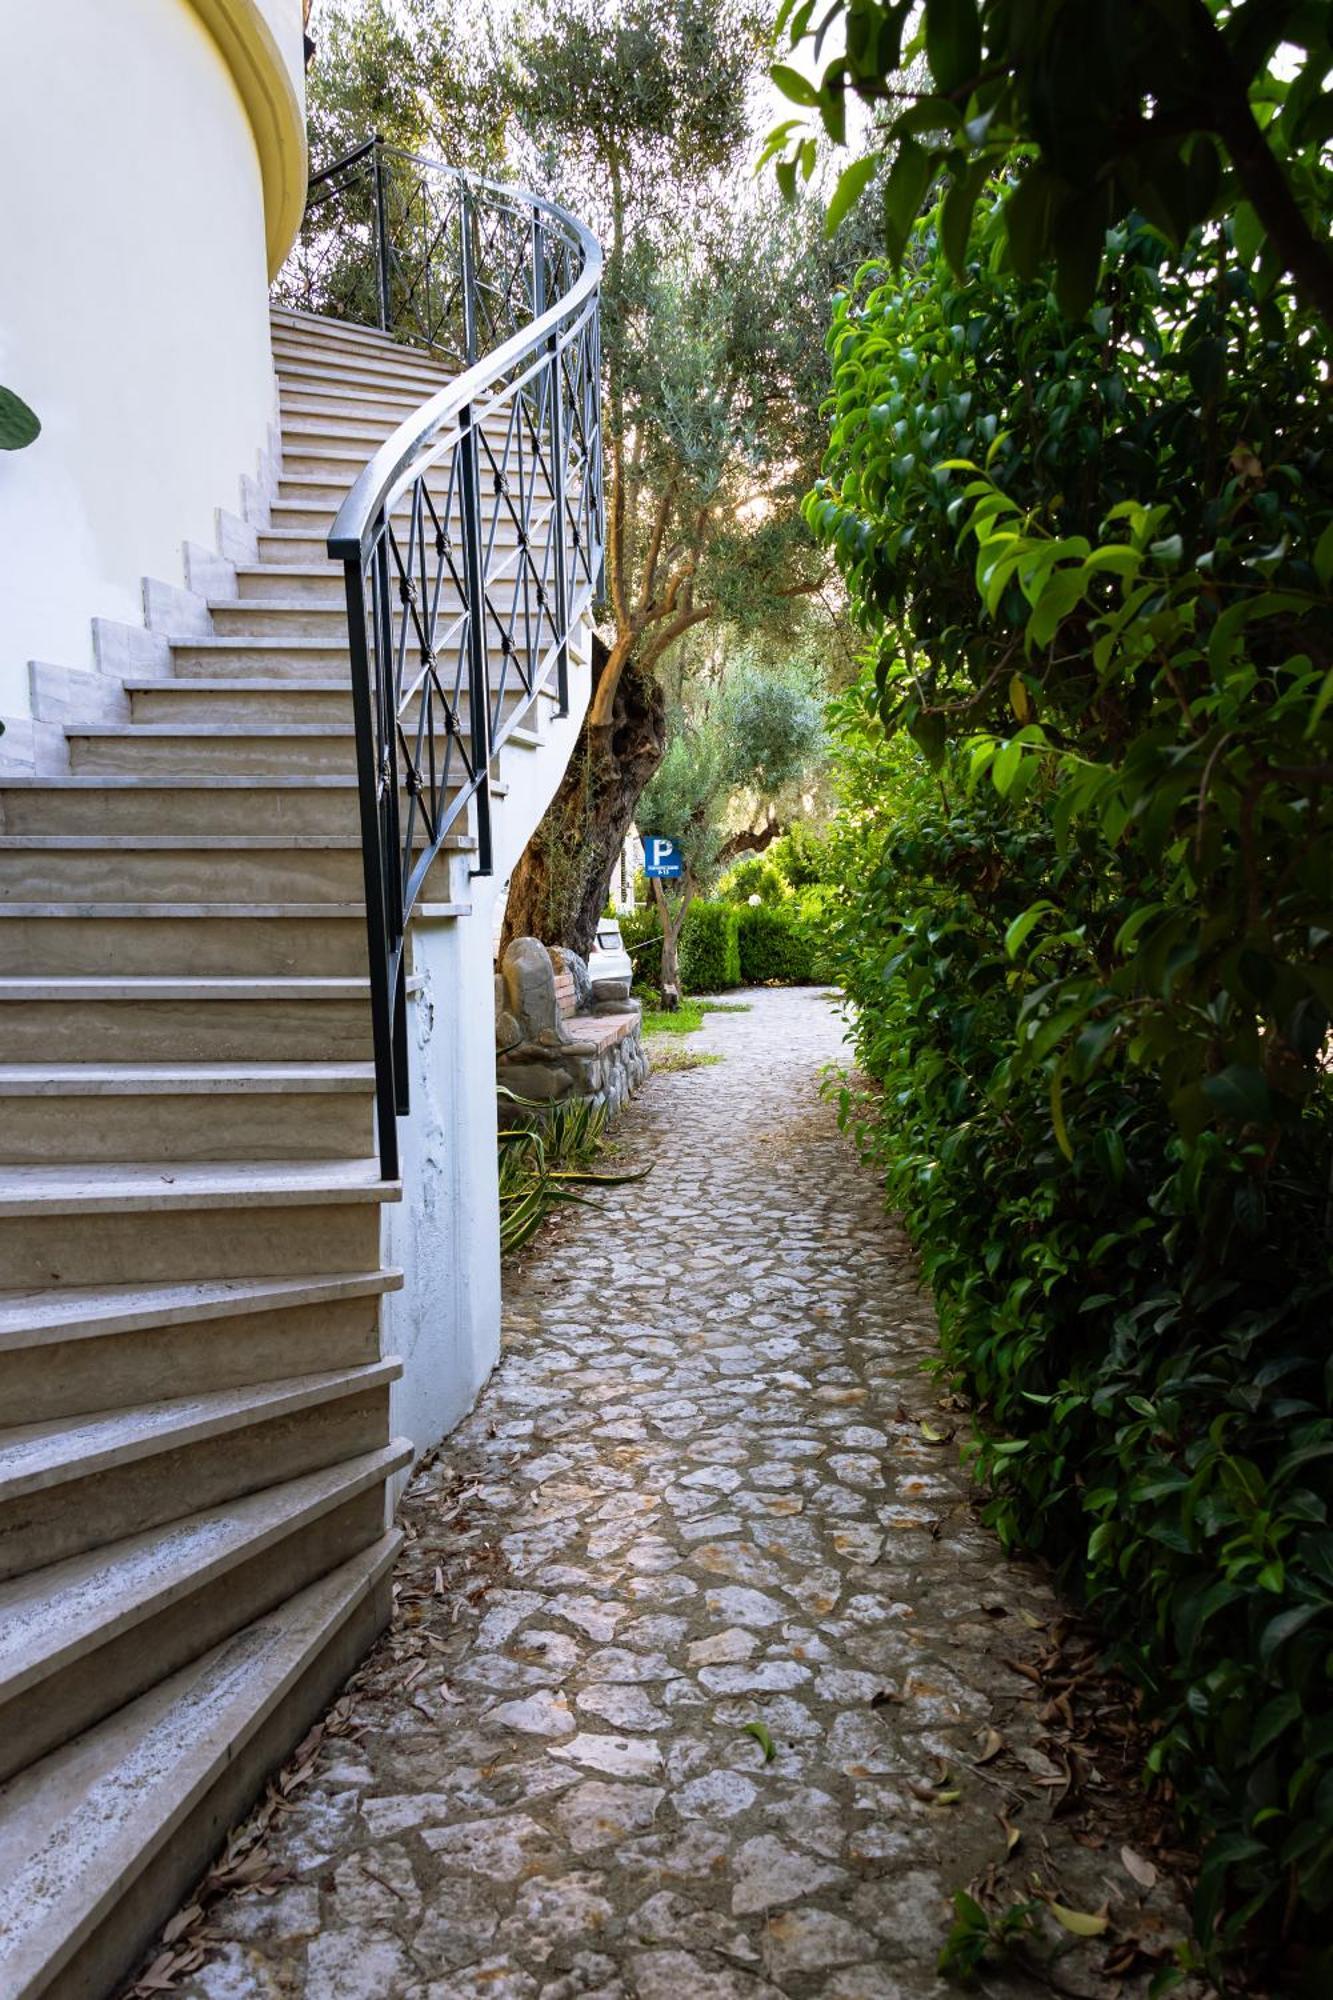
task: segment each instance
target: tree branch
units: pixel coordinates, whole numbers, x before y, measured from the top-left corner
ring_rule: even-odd
[[[668,481],[659,501],[644,560],[642,580],[637,607],[642,612],[647,610],[652,600],[652,589],[666,531],[669,524],[679,477],[674,474]]]
[[[1214,78],[1211,93],[1215,130],[1225,145],[1247,195],[1302,298],[1333,332],[1333,251],[1311,231],[1278,160],[1255,119],[1242,77],[1238,74],[1227,43],[1203,0],[1193,0],[1191,10],[1205,75]]]
[[[615,702],[623,672],[632,654],[636,635],[632,630],[618,633],[615,642],[608,650],[605,664],[593,690],[587,717],[587,727],[610,727],[613,721]]]
[[[623,434],[614,430],[611,439],[611,477],[608,579],[612,607],[618,631],[623,632],[630,624],[625,594],[625,483]]]
[[[723,865],[743,854],[762,854],[785,830],[784,823],[771,813],[767,823],[760,829],[744,828],[728,837],[719,850],[718,856],[719,864]]]
[[[654,632],[642,658],[645,670],[651,672],[668,648],[689,629],[710,619],[715,614],[716,606],[711,602],[699,607],[687,606],[659,631]]]

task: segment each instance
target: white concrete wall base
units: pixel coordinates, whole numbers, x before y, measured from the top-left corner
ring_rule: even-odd
[[[445,924],[414,918],[411,928],[411,959],[416,985],[409,1001],[411,1111],[399,1124],[403,1199],[384,1213],[383,1261],[405,1270],[405,1287],[383,1301],[383,1351],[403,1356],[404,1374],[391,1393],[391,1429],[411,1437],[419,1453],[431,1448],[464,1418],[499,1357],[501,1293],[496,1142],[493,927],[496,904],[524,847],[556,790],[573,749],[590,694],[591,619],[579,626],[570,652],[570,714],[563,719],[544,709],[542,752],[511,748],[499,758],[508,795],[492,804],[495,871],[490,877],[471,876],[466,854],[450,861],[449,900],[470,902],[471,915]]]
[[[384,1258],[405,1271],[404,1289],[384,1299],[382,1349],[403,1356],[404,1371],[391,1396],[391,1430],[411,1437],[418,1452],[428,1450],[457,1425],[471,1407],[499,1356],[500,1284],[493,1069],[492,982],[488,932],[474,917],[444,924],[418,918],[413,927],[413,961],[420,983],[409,1005],[412,1112],[399,1126],[405,1199],[384,1212]]]

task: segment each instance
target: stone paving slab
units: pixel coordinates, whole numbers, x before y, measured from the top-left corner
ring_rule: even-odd
[[[840,1025],[826,999],[804,990],[755,993],[750,1014],[713,1016],[694,1044],[723,1054],[721,1065],[654,1079],[617,1128],[629,1157],[654,1163],[651,1179],[568,1215],[508,1277],[504,1360],[471,1416],[413,1483],[403,1510],[412,1536],[393,1631],[358,1677],[307,1783],[270,1827],[262,1890],[226,1898],[207,1915],[205,1963],[176,1989],[192,2000],[779,2000],[934,2000],[950,1991],[935,1973],[954,1890],[981,1878],[999,1907],[1037,1892],[1113,1919],[1106,1939],[1078,1944],[1045,1918],[1043,1938],[1071,1947],[1053,1973],[986,1975],[987,1993],[1144,1994],[1147,1976],[1103,1977],[1108,1941],[1130,1934],[1157,1947],[1184,1927],[1167,1878],[1145,1892],[1118,1856],[1137,1831],[1134,1797],[1095,1769],[1081,1771],[1077,1811],[1032,1666],[1060,1609],[1039,1572],[1006,1559],[977,1518],[937,1383],[925,1376],[936,1332],[908,1250],[817,1090],[822,1067],[840,1056]]]

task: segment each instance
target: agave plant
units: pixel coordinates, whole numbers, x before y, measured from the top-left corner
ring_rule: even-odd
[[[498,1094],[528,1120],[499,1129],[499,1181],[502,1255],[511,1255],[529,1241],[551,1209],[563,1203],[597,1206],[579,1188],[619,1186],[645,1178],[650,1169],[618,1174],[599,1173],[590,1168],[602,1141],[606,1118],[605,1109],[583,1099],[544,1107],[500,1085]]]
[[[31,444],[41,432],[41,422],[26,403],[11,390],[0,386],[0,450],[18,450]]]

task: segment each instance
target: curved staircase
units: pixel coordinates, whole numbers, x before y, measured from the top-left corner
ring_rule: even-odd
[[[326,552],[331,519],[378,446],[438,394],[449,373],[433,353],[372,329],[276,309],[272,337],[281,397],[281,478],[253,548],[195,628],[170,637],[170,671],[107,685],[94,721],[65,720],[66,769],[0,782],[0,1893],[0,1998],[106,1993],[192,1883],[233,1822],[387,1621],[395,1548],[388,1483],[411,1462],[412,1444],[390,1436],[390,1390],[401,1363],[381,1353],[380,1303],[403,1279],[381,1263],[381,1210],[403,1191],[382,1169],[385,1051],[371,1029],[375,936],[367,964],[365,751],[355,737],[345,567]],[[400,777],[407,860],[429,861],[414,907],[440,922],[466,918],[479,821],[515,763],[540,754],[560,693],[552,683],[509,687],[496,679],[485,772],[452,776],[457,808],[438,842],[423,824],[411,767]],[[519,528],[496,496],[485,517],[494,557],[487,607],[503,616],[522,588]],[[389,523],[410,520],[415,486],[389,501]],[[397,714],[406,743],[422,693]],[[467,643],[439,622],[441,656]],[[464,687],[452,723],[471,726]]]

